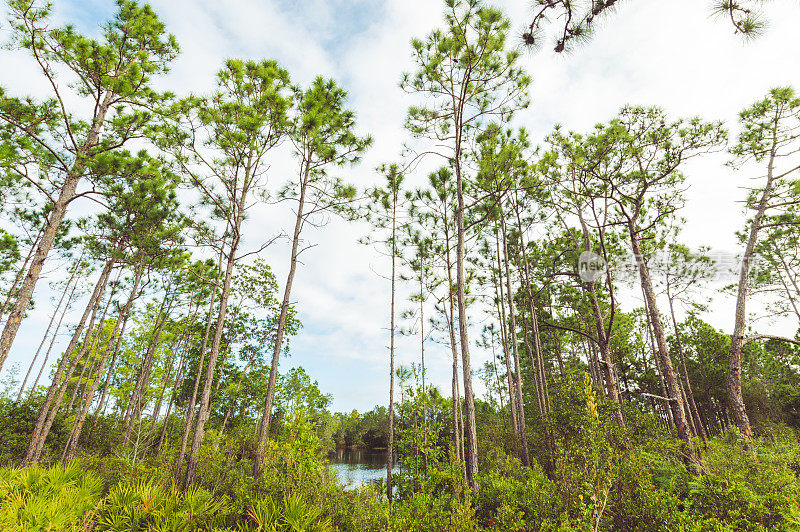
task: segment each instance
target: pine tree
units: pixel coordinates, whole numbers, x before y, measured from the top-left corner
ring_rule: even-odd
[[[355,113],[346,108],[347,93],[332,80],[317,77],[307,90],[294,89],[293,114],[288,129],[288,136],[299,163],[298,173],[295,180],[287,182],[280,191],[280,198],[295,205],[295,223],[291,235],[288,273],[284,286],[284,293],[270,368],[269,382],[257,439],[257,450],[254,462],[254,473],[257,478],[261,473],[262,448],[267,439],[272,411],[284,331],[290,310],[290,298],[299,256],[306,248],[301,248],[303,228],[328,213],[347,212],[355,196],[355,188],[330,175],[330,171],[334,168],[355,164],[372,142],[371,137],[359,137],[356,132]]]
[[[11,126],[30,139],[29,145],[48,154],[41,176],[56,173],[64,177],[54,195],[53,207],[42,222],[42,232],[0,339],[0,370],[4,364],[31,298],[43,266],[69,205],[77,196],[79,182],[89,173],[98,173],[96,166],[99,159],[113,157],[117,149],[133,138],[139,137],[153,129],[151,108],[159,106],[165,98],[150,88],[153,78],[165,74],[178,49],[174,36],[166,35],[164,25],[148,5],[142,6],[130,0],[118,0],[118,12],[105,27],[102,40],[91,39],[76,32],[73,26],[51,27],[50,20],[52,5],[41,6],[32,0],[11,0],[8,5],[13,44],[27,50],[34,59],[52,90],[51,98],[41,103],[10,97],[0,88],[0,122]],[[78,110],[85,106],[92,109],[92,117],[80,120]],[[67,72],[71,77],[66,85],[59,83],[59,72]],[[32,160],[41,162],[43,158],[34,156]],[[73,106],[76,95],[80,104]]]
[[[431,140],[437,147],[433,151],[447,160],[452,167],[456,178],[457,222],[455,269],[459,330],[466,412],[466,467],[469,484],[473,489],[477,489],[477,435],[470,363],[465,271],[466,205],[464,194],[466,149],[485,121],[496,117],[509,119],[517,109],[528,106],[526,91],[531,79],[516,65],[519,53],[506,50],[506,38],[510,23],[498,10],[484,6],[477,0],[445,0],[445,28],[434,30],[425,40],[415,39],[411,42],[418,69],[414,74],[404,74],[401,85],[407,92],[427,96],[427,101],[409,108],[406,127],[414,136]]]

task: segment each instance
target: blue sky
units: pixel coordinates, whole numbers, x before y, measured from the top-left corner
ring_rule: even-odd
[[[800,88],[798,6],[789,0],[766,4],[772,23],[764,37],[745,45],[724,20],[711,20],[708,2],[696,0],[629,0],[599,29],[591,43],[568,55],[554,55],[547,47],[535,54],[526,53],[522,61],[533,78],[531,108],[519,114],[515,122],[528,128],[534,140],[539,140],[557,123],[580,131],[611,117],[625,103],[661,105],[673,116],[701,115],[709,119],[723,119],[734,129],[737,111],[761,97],[773,85],[793,84]],[[411,69],[409,39],[423,36],[441,22],[441,2],[427,0],[357,1],[333,0],[153,0],[152,5],[178,39],[183,52],[160,85],[181,94],[208,91],[213,85],[215,72],[226,57],[275,58],[289,70],[294,80],[305,85],[318,74],[336,78],[348,91],[362,130],[373,135],[376,142],[359,167],[342,170],[341,176],[362,188],[376,181],[375,166],[397,159],[407,136],[402,127],[405,111],[415,101],[397,88],[401,72]],[[318,244],[304,256],[293,294],[304,327],[292,343],[292,356],[281,363],[283,368],[302,364],[324,391],[334,395],[334,410],[366,409],[383,402],[387,391],[387,358],[388,284],[374,272],[385,272],[388,264],[373,250],[356,242],[367,230],[367,226],[334,220],[326,227],[308,234],[308,241]],[[688,165],[689,189],[684,238],[690,244],[736,251],[735,233],[744,217],[740,205],[748,175],[723,167],[725,156],[721,154]],[[26,366],[48,319],[47,282],[59,276],[52,264],[37,291],[38,307],[24,323],[9,360]],[[13,94],[45,95],[46,88],[28,58],[18,52],[0,50],[0,71],[17,74],[0,76],[0,82]],[[109,0],[56,0],[57,17],[74,22],[82,31],[97,31],[115,8]],[[288,226],[292,214],[283,208],[264,208],[247,221],[248,246],[268,232]],[[426,352],[432,379],[448,395],[450,365],[447,347],[431,343]],[[732,317],[729,301],[718,296],[706,318],[716,326],[727,329]],[[287,266],[287,246],[277,244],[264,253],[282,284]],[[498,2],[519,28],[527,17],[529,1],[506,0]],[[292,175],[294,164],[287,153],[277,157],[270,173],[276,185]],[[416,338],[401,338],[398,353],[400,363],[407,364],[419,357]],[[408,181],[420,185],[439,161],[427,160]],[[492,354],[472,347],[475,368]],[[768,327],[786,328],[786,324],[764,324]]]

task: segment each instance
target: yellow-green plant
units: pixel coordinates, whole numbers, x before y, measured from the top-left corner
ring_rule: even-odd
[[[49,469],[38,467],[23,469],[8,468],[0,470],[0,530],[7,531],[55,530],[64,531],[88,529],[88,525],[101,502],[102,491],[102,481],[91,474],[84,472],[74,465],[68,466],[57,465]]]
[[[98,520],[98,531],[131,532],[143,530],[191,531],[213,526],[216,522],[224,501],[216,501],[208,491],[196,487],[183,494],[179,494],[174,486],[166,487],[152,480],[126,484],[121,483],[114,487],[109,494]]]

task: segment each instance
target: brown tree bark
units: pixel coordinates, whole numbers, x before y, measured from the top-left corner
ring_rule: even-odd
[[[29,366],[27,373],[20,387],[16,401],[18,404],[20,402],[26,385],[38,357],[49,335],[49,333],[63,303],[68,291],[70,293],[65,310],[69,307],[72,297],[77,286],[77,283],[73,284],[77,275],[78,268],[77,263],[70,277],[65,285],[64,290],[50,319],[47,327],[40,343]],[[54,333],[54,338],[58,331],[58,326]],[[46,358],[42,366],[46,365]],[[72,291],[69,290],[72,285]],[[59,327],[61,322],[59,319]],[[79,258],[78,263],[81,263]]]
[[[459,349],[455,331],[455,304],[453,294],[453,287],[451,249],[451,238],[450,234],[447,204],[446,199],[443,205],[444,213],[442,220],[445,239],[445,264],[447,272],[447,301],[443,306],[443,310],[447,324],[452,356],[452,377],[451,384],[453,425],[454,429],[453,436],[454,449],[458,458],[462,463],[465,459],[464,454],[463,422],[460,401],[460,393],[458,375],[458,353]]]
[[[44,443],[52,422],[49,416],[51,410],[57,411],[64,393],[66,386],[61,386],[61,381],[68,364],[70,368],[65,380],[69,381],[75,364],[70,364],[73,352],[79,341],[84,325],[91,314],[91,318],[86,338],[93,328],[95,313],[115,262],[113,258],[107,261],[100,276],[82,316],[74,331],[72,338],[59,363],[41,409],[32,433],[28,449],[21,463],[22,467],[26,467],[35,463],[39,460]]]
[[[160,341],[164,326],[171,312],[172,306],[175,300],[175,296],[171,291],[171,284],[166,290],[159,309],[153,331],[140,367],[129,405],[123,440],[123,444],[127,444],[130,440],[134,424],[139,422],[144,407],[143,400],[145,389],[150,379],[155,361],[155,355]]]
[[[108,395],[108,390],[114,374],[114,370],[126,329],[128,320],[131,314],[130,310],[133,302],[139,294],[132,290],[132,296],[131,303],[118,319],[121,319],[122,323],[113,348],[111,360],[108,371],[105,378],[103,388],[99,402],[94,414],[92,425],[89,434],[90,438],[97,423],[101,412],[102,412]],[[143,273],[142,264],[140,263],[135,269],[134,278],[134,285],[139,286]]]
[[[11,287],[6,295],[2,308],[0,308],[0,324],[4,316],[14,298],[17,287],[22,280],[29,262],[35,251],[42,233],[43,228],[41,228],[36,238],[33,242],[26,257],[16,275]]]
[[[215,331],[212,342],[196,424],[188,459],[186,475],[181,490],[185,492],[193,485],[196,475],[200,449],[204,435],[204,427],[210,413],[210,397],[217,360],[220,350],[221,342],[235,262],[235,256],[240,239],[240,229],[243,218],[243,211],[241,207],[246,196],[246,188],[242,192],[240,205],[233,224],[233,235],[230,245],[220,301]]]
[[[170,398],[165,415],[164,421],[162,425],[162,429],[156,447],[156,453],[159,454],[166,440],[166,435],[169,423],[169,419],[171,414],[173,405],[177,395],[177,390],[179,383],[184,379],[187,362],[187,358],[189,349],[188,342],[187,343],[178,371]]]
[[[28,395],[28,401],[34,393],[44,371],[47,367],[47,363],[55,343],[64,318],[67,312],[70,308],[72,304],[74,293],[77,287],[77,282],[73,287],[72,291],[68,300],[62,311],[47,350],[45,354],[44,359],[37,374],[37,376],[32,385]]]
[[[387,485],[386,490],[388,502],[392,504],[392,477],[394,445],[394,368],[395,332],[395,289],[397,248],[396,243],[396,213],[397,201],[395,196],[393,204],[391,243],[391,261],[392,265],[391,272],[391,292],[390,315],[390,353],[389,376],[389,396],[388,419],[388,438],[386,456],[386,481]]]
[[[475,416],[475,408],[469,347],[468,323],[466,298],[465,257],[465,206],[461,163],[462,155],[462,138],[464,126],[461,121],[463,117],[463,109],[459,108],[456,113],[455,136],[455,151],[453,159],[456,177],[457,215],[456,280],[458,316],[464,390],[465,422],[465,454],[467,482],[472,490],[477,491],[478,486],[476,477],[478,473],[477,448],[477,432]]]
[[[625,420],[620,407],[619,384],[616,376],[615,365],[610,353],[610,340],[604,316],[598,299],[596,287],[593,282],[586,282],[584,287],[589,296],[592,308],[594,320],[594,327],[597,340],[597,347],[600,353],[599,366],[603,376],[607,396],[614,404],[613,414],[614,420],[618,427],[624,430],[626,427]],[[591,241],[588,227],[581,213],[579,216],[583,238],[584,250],[591,251]]]
[[[699,474],[699,463],[690,435],[676,372],[667,348],[666,339],[657,306],[655,294],[648,269],[641,250],[637,232],[633,225],[628,226],[634,258],[637,263],[641,281],[646,300],[646,308],[651,320],[654,339],[658,348],[657,353],[663,369],[666,389],[670,404],[670,409],[676,428],[678,436],[682,441],[682,451],[687,468],[691,474]]]
[[[307,161],[301,181],[290,257],[290,261],[278,323],[270,370],[267,392],[257,440],[257,449],[254,457],[253,472],[256,479],[261,473],[261,463],[263,459],[263,447],[268,436],[277,378],[277,373],[282,347],[282,342],[289,309],[292,286],[296,271],[299,248],[300,236],[304,221],[304,213],[306,189],[308,183],[310,168]]]
[[[527,438],[527,424],[525,418],[523,398],[521,370],[519,358],[519,342],[517,336],[516,314],[511,279],[507,238],[507,230],[503,212],[501,208],[499,216],[501,222],[502,250],[505,278],[507,306],[509,312],[508,316],[511,346],[511,352],[514,363],[514,382],[517,405],[518,424],[520,441],[521,459],[524,466],[530,467],[530,459]]]
[[[739,273],[735,311],[734,325],[729,353],[728,394],[728,406],[735,422],[740,431],[745,438],[748,445],[752,445],[752,431],[742,395],[742,363],[741,356],[744,339],[749,275],[760,228],[764,216],[771,196],[774,177],[774,165],[777,152],[777,136],[774,132],[767,165],[766,182],[761,195],[756,212],[750,224],[747,240]],[[774,128],[777,128],[777,116]]]
[[[673,323],[674,330],[678,352],[680,357],[683,376],[685,383],[685,391],[691,415],[694,420],[694,427],[696,432],[707,449],[707,434],[695,402],[694,395],[688,373],[681,335],[678,326],[674,310],[674,305],[672,299],[668,294],[671,318]]]
[[[198,368],[196,373],[192,395],[187,406],[181,444],[175,467],[175,481],[178,482],[181,476],[188,439],[189,433],[192,431],[194,422],[196,401],[205,360],[207,345],[213,320],[213,311],[217,290],[217,286],[221,277],[222,271],[221,267],[223,255],[221,249],[217,267],[217,276],[213,286],[206,321],[206,326],[203,340],[199,356]]]
[[[122,337],[121,329],[129,312],[138,290],[139,281],[141,277],[137,275],[127,301],[120,311],[115,322],[114,328],[105,347],[100,360],[96,378],[92,382],[90,389],[86,395],[81,409],[74,423],[62,457],[62,462],[67,465],[74,456],[80,437],[85,420],[94,398],[94,396],[99,386],[100,376],[105,372],[105,366],[112,348],[111,346],[116,344],[117,340]]]
[[[518,427],[517,403],[512,370],[511,367],[511,357],[508,347],[508,338],[506,330],[506,325],[505,306],[503,303],[505,299],[502,283],[502,279],[498,279],[496,288],[497,310],[500,322],[501,341],[503,349],[504,361],[506,369],[506,377],[509,396],[509,407],[511,416],[512,434],[514,441],[514,446],[518,455],[517,443],[519,442]],[[498,268],[498,278],[501,272]]]

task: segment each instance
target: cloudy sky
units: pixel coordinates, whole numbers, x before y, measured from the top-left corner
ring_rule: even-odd
[[[737,112],[764,95],[770,87],[789,84],[800,87],[798,63],[800,8],[790,0],[768,4],[770,24],[765,35],[752,42],[743,42],[726,22],[710,16],[709,2],[701,0],[627,0],[597,31],[591,42],[570,54],[553,54],[548,45],[536,53],[525,53],[523,63],[532,77],[532,105],[515,119],[538,141],[557,123],[580,132],[610,118],[625,104],[660,105],[673,116],[696,116],[723,120],[735,132]],[[407,135],[402,126],[407,107],[414,101],[397,86],[402,72],[413,70],[409,42],[441,24],[441,2],[428,0],[152,0],[151,4],[178,40],[182,50],[169,75],[158,84],[180,94],[205,92],[213,88],[215,72],[226,58],[274,58],[287,68],[295,82],[306,85],[317,75],[332,77],[348,90],[361,132],[373,134],[375,144],[358,167],[341,170],[342,177],[363,188],[376,181],[374,168],[383,161],[396,161]],[[292,356],[281,367],[303,365],[324,391],[334,395],[334,410],[366,409],[383,402],[387,389],[387,357],[388,283],[377,274],[387,266],[375,251],[356,242],[368,229],[363,225],[332,220],[324,229],[308,234],[308,241],[318,245],[305,254],[292,291],[304,329],[292,342]],[[740,202],[750,174],[724,168],[724,153],[693,162],[686,167],[690,185],[683,238],[689,245],[708,245],[717,250],[736,252],[735,234],[745,218]],[[13,94],[43,95],[46,87],[29,60],[17,51],[0,51],[0,83]],[[59,274],[50,267],[50,278],[39,283],[37,309],[23,324],[6,367],[18,361],[25,368],[49,319],[46,282]],[[115,9],[111,0],[56,0],[56,18],[72,22],[83,31],[94,34]],[[247,220],[248,246],[289,226],[289,211],[265,206]],[[447,394],[450,368],[446,348],[431,343],[426,356],[433,381]],[[728,331],[733,316],[730,302],[718,296],[705,319]],[[523,0],[497,0],[516,28],[521,28],[529,13],[530,2]],[[287,271],[287,246],[275,245],[264,254],[281,280]],[[270,171],[271,182],[277,185],[293,175],[292,159],[279,154]],[[407,364],[418,358],[418,339],[404,338],[399,341],[399,362]],[[764,332],[790,332],[788,323],[759,323]],[[409,181],[422,184],[427,169],[439,163],[428,161]],[[492,355],[473,347],[475,368]],[[6,24],[0,34],[7,38]]]

